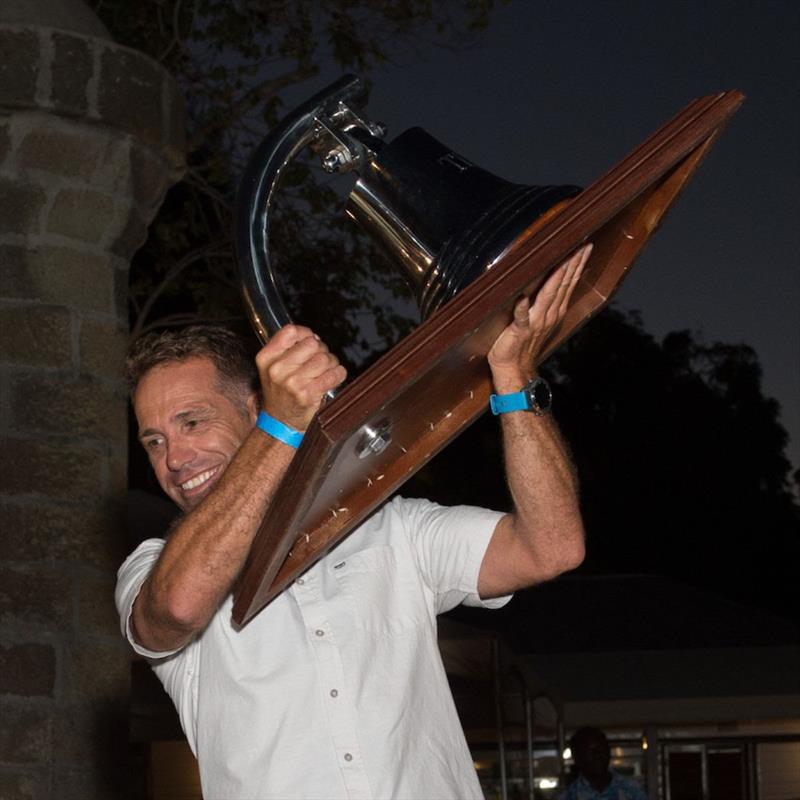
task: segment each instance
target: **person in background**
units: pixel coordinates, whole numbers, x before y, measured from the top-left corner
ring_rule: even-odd
[[[610,768],[610,749],[607,737],[600,729],[592,727],[583,727],[576,731],[570,739],[570,747],[577,775],[566,791],[559,796],[559,800],[648,800],[645,792],[637,783],[620,775]]]

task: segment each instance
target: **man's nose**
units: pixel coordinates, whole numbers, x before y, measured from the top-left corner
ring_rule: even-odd
[[[168,443],[166,463],[169,470],[176,472],[191,462],[195,456],[195,451],[190,442],[183,437],[172,438]]]

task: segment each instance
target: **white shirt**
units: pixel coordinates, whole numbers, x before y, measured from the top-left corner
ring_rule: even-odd
[[[395,498],[358,528],[240,630],[231,619],[232,598],[228,598],[203,633],[176,654],[151,653],[133,640],[129,620],[133,601],[163,547],[163,540],[144,541],[119,569],[116,599],[124,633],[136,651],[148,658],[176,706],[190,746],[198,759],[205,800],[383,798],[480,800],[482,794],[451,695],[437,646],[436,615],[462,603],[499,608],[509,598],[481,601],[476,592],[480,565],[500,513],[469,507],[444,508],[429,502]]]

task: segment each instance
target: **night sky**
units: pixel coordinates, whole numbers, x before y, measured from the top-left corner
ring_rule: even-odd
[[[392,64],[375,69],[368,114],[388,124],[390,138],[417,124],[475,163],[511,181],[533,184],[590,184],[695,97],[735,87],[748,97],[643,252],[615,299],[621,307],[641,310],[646,329],[658,337],[672,330],[690,329],[707,342],[746,343],[755,348],[764,369],[764,393],[779,400],[783,423],[792,438],[788,454],[795,468],[800,467],[800,274],[798,270],[799,120],[796,44],[800,41],[800,2],[642,2],[638,0],[566,0],[556,3],[514,0],[493,10],[489,27],[469,48],[452,50],[424,46],[398,55]],[[339,75],[335,68],[298,88],[303,100]]]

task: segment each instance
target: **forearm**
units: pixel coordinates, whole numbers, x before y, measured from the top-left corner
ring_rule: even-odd
[[[552,417],[548,415],[538,416],[528,410],[501,414],[501,421],[507,482],[514,505],[513,511],[499,522],[483,560],[479,580],[479,591],[483,598],[503,595],[552,578],[578,565],[583,557],[583,529],[579,510],[578,483],[568,449]],[[518,391],[528,381],[530,373],[494,371],[494,386],[499,395]]]
[[[255,428],[246,439],[211,494],[196,508],[185,516],[173,530],[155,567],[143,586],[134,606],[133,621],[138,640],[152,650],[173,649],[184,644],[198,631],[203,629],[230,591],[241,570],[261,521],[294,453],[291,449]]]
[[[530,554],[534,568],[533,581],[545,580],[578,565],[583,557],[583,529],[579,506],[578,482],[568,449],[552,416],[537,416],[525,411],[503,415],[502,423],[507,479],[514,505],[511,521],[514,535]]]

